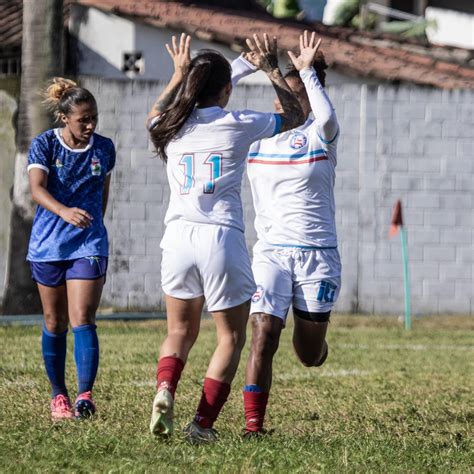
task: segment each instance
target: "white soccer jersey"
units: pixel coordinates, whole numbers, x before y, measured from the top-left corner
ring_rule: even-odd
[[[324,134],[319,121],[308,119],[306,123],[298,128],[255,143],[251,146],[248,157],[248,174],[251,186],[256,214],[255,225],[259,240],[269,244],[284,246],[331,248],[337,247],[334,190],[338,128],[334,113],[329,101],[317,79],[315,71],[311,68],[300,73],[306,88],[314,114],[324,107],[324,115],[330,117],[329,131],[331,138],[326,140],[319,136]]]
[[[165,220],[166,225],[175,220],[182,220],[190,222],[224,225],[244,230],[242,206],[240,197],[242,176],[251,142],[272,136],[280,130],[280,118],[278,114],[247,111],[228,112],[218,106],[206,108],[196,108],[174,140],[169,143],[166,151],[168,156],[167,173],[171,191],[170,201]]]

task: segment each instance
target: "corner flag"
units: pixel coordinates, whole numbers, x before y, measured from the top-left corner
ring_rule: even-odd
[[[390,238],[394,236],[400,231],[402,250],[404,286],[405,300],[405,329],[411,329],[411,296],[409,276],[408,254],[407,233],[403,225],[402,208],[401,201],[397,200],[392,213],[391,226],[390,225],[389,236]]]

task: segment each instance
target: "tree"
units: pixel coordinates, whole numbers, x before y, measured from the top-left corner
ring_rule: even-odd
[[[26,258],[29,239],[35,207],[30,195],[26,170],[28,149],[33,137],[50,127],[50,117],[42,106],[40,91],[44,89],[49,79],[53,76],[61,74],[63,67],[63,0],[23,0],[22,76],[17,129],[17,147],[12,198],[12,210],[10,220],[10,238],[6,274],[6,283],[3,310],[3,314],[29,314],[42,312],[36,285],[31,279],[31,273]]]

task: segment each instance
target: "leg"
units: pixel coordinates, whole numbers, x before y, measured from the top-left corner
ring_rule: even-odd
[[[67,397],[67,391],[65,383],[65,367],[67,340],[68,315],[66,286],[50,287],[42,285],[38,283],[38,288],[42,304],[44,316],[44,325],[42,333],[42,352],[46,370],[52,389],[52,399],[61,394]]]
[[[87,417],[95,412],[95,406],[91,398],[91,393],[97,373],[99,361],[99,344],[95,325],[96,313],[100,300],[104,283],[104,277],[93,280],[67,280],[68,302],[70,319],[74,336],[74,354],[76,363],[78,383],[78,396],[76,400],[76,417]]]
[[[175,298],[166,294],[167,321],[168,333],[160,349],[160,357],[157,369],[157,393],[154,400],[150,428],[151,434],[170,436],[173,431],[173,412],[175,391],[189,353],[196,340],[199,333],[201,315],[205,297],[199,297],[187,300]]]
[[[204,297],[200,297],[187,300],[176,298],[166,295],[167,325],[167,336],[163,342],[160,349],[160,359],[166,357],[175,357],[180,359],[185,363],[189,353],[199,334],[201,315],[204,303]]]
[[[257,385],[263,392],[269,392],[271,387],[272,379],[272,365],[273,357],[278,348],[281,332],[283,328],[283,319],[264,313],[255,313],[251,315],[252,335],[252,340],[249,358],[247,364],[245,381],[246,385]]]
[[[238,306],[222,311],[211,313],[216,326],[217,336],[217,346],[209,364],[206,376],[225,383],[231,383],[237,370],[240,359],[241,352],[245,344],[246,336],[246,329],[250,305],[248,301]]]
[[[241,352],[245,343],[249,306],[249,301],[238,306],[222,311],[213,312],[212,315],[216,325],[217,335],[217,346],[209,364],[204,383],[202,395],[196,414],[194,422],[202,428],[211,429],[230,393],[230,385],[236,373],[240,359]]]
[[[243,393],[246,424],[245,431],[248,433],[262,432],[267,402],[272,381],[272,367],[273,357],[278,348],[281,332],[284,326],[284,319],[263,313],[255,313],[251,315],[252,335],[252,340],[251,347],[246,369],[245,384]]]
[[[330,312],[322,313],[310,313],[294,308],[294,322],[293,345],[296,353],[302,364],[308,367],[322,365],[326,359],[328,351],[328,346],[325,339],[327,331]]]
[[[341,266],[339,254],[337,249],[327,249],[325,250],[314,250],[305,252],[301,265],[297,267],[297,275],[294,288],[293,310],[295,323],[293,337],[293,346],[298,357],[303,364],[308,367],[322,365],[326,360],[328,353],[328,346],[325,340],[332,308],[337,300],[341,284]]]

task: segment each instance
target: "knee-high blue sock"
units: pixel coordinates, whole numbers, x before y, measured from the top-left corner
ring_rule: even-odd
[[[96,330],[97,325],[84,325],[73,328],[74,338],[74,355],[77,369],[78,387],[78,394],[92,390],[98,369],[99,357],[99,345]]]
[[[65,367],[67,343],[67,330],[59,334],[55,334],[48,331],[45,326],[43,326],[42,335],[42,351],[46,372],[52,388],[52,398],[56,397],[59,393],[67,396],[67,391],[65,383]]]

